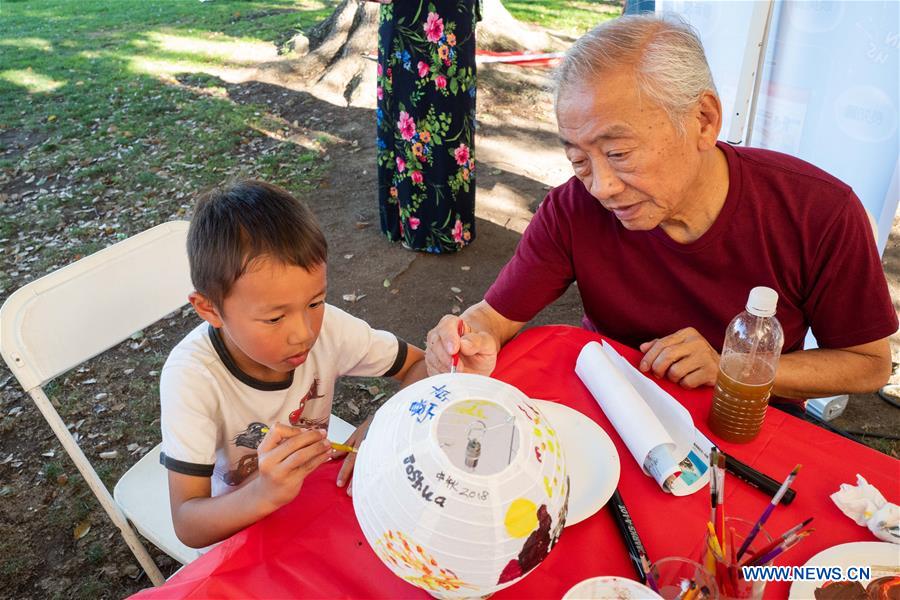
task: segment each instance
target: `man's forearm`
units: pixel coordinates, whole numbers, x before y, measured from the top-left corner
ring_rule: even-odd
[[[460,316],[473,331],[487,333],[494,337],[500,348],[513,337],[525,324],[508,320],[491,307],[486,301],[482,300],[466,309]]]
[[[773,395],[789,398],[799,398],[806,399],[848,393],[864,393],[874,391],[886,384],[891,372],[890,350],[887,339],[845,349],[815,349],[782,355],[773,389]]]

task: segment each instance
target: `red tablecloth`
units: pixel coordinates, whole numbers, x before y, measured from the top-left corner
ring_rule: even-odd
[[[295,501],[234,536],[176,574],[163,587],[141,591],[139,598],[280,597],[337,598],[428,598],[427,594],[393,575],[370,549],[355,519],[351,499],[334,485],[339,465],[329,463],[310,476]],[[778,533],[812,515],[817,531],[801,544],[782,555],[776,564],[801,565],[822,549],[845,542],[875,540],[870,533],[840,513],[828,497],[844,482],[854,482],[859,472],[891,501],[900,501],[900,461],[773,409],[769,412],[760,437],[746,445],[727,444],[709,433],[705,423],[711,400],[711,389],[686,390],[664,381],[660,384],[687,407],[698,426],[728,453],[780,481],[797,462],[804,465],[793,487],[798,493],[792,505],[777,508],[766,527]],[[664,493],[639,467],[573,369],[583,344],[601,337],[581,329],[555,326],[530,329],[504,347],[494,376],[516,386],[531,397],[562,402],[584,413],[601,425],[615,442],[622,464],[619,487],[651,559],[674,555],[696,557],[700,552],[705,524],[709,517],[709,495],[703,491],[680,499]],[[601,574],[634,577],[624,546],[607,509],[567,529],[547,559],[524,579],[492,598],[557,598],[578,581]],[[728,514],[755,519],[770,499],[733,477],[725,478]],[[787,597],[789,583],[770,583],[765,597]],[[632,349],[612,344],[635,365],[640,355]]]

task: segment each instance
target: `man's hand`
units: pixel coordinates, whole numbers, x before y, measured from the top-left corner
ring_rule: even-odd
[[[490,333],[473,331],[469,325],[464,323],[466,332],[461,338],[458,332],[460,317],[446,314],[436,327],[426,335],[426,364],[429,375],[447,372],[450,370],[452,355],[458,352],[460,360],[457,369],[462,372],[490,375],[495,368],[499,346],[496,339]]]
[[[680,330],[668,336],[646,342],[640,345],[640,351],[645,353],[640,363],[640,369],[643,373],[650,370],[659,377],[664,377],[686,388],[694,388],[704,385],[715,385],[718,373],[720,355],[695,328],[688,327]]]
[[[307,475],[320,465],[332,458],[333,452],[324,430],[313,429],[309,430],[276,423],[268,432],[258,447],[258,465],[259,477],[250,483],[256,485],[261,499],[272,504],[275,508],[285,505],[297,496]]]
[[[335,452],[335,459],[347,455],[339,472],[336,483],[338,487],[342,487],[347,483],[347,494],[352,496],[352,484],[351,480],[357,456],[357,453]],[[375,415],[373,415],[360,425],[349,437],[343,444],[356,448],[359,448]]]

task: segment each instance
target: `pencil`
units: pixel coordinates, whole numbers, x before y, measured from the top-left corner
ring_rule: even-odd
[[[699,587],[695,581],[691,581],[688,590],[683,593],[680,597],[683,600],[694,600],[699,592]]]
[[[712,551],[716,558],[724,562],[725,558],[720,545],[713,524],[708,521],[707,526],[710,537],[708,544],[708,546]]]
[[[358,449],[354,447],[345,444],[334,442],[330,442],[332,448],[338,451],[350,453],[358,453]]]

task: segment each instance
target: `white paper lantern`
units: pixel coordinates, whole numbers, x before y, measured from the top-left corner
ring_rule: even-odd
[[[431,377],[403,389],[378,410],[357,458],[353,483],[353,505],[362,530],[375,552],[395,574],[439,598],[481,597],[512,585],[542,562],[563,532],[568,504],[569,483],[564,456],[556,431],[534,402],[512,386],[486,377],[458,373]]]

